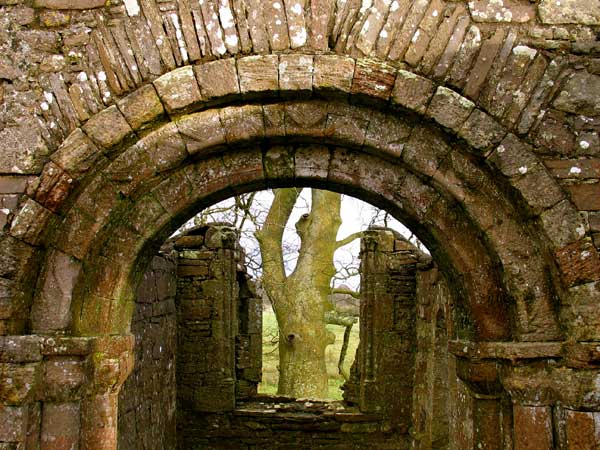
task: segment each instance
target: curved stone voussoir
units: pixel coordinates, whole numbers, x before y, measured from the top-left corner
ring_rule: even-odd
[[[146,87],[137,100],[133,93],[128,98],[133,106],[109,107],[83,126],[84,132],[76,130],[54,159],[72,172],[89,179],[68,211],[53,246],[87,265],[92,261],[121,262],[124,271],[133,276],[132,265],[148,241],[202,205],[248,190],[297,183],[326,187],[338,185],[396,209],[397,213],[437,241],[459,229],[472,238],[438,245],[462,274],[492,269],[498,256],[508,268],[517,249],[503,253],[493,249],[502,241],[497,233],[472,259],[475,265],[469,263],[463,247],[477,239],[478,232],[465,231],[470,227],[484,231],[516,214],[504,197],[490,177],[500,172],[508,184],[526,191],[521,196],[535,206],[537,215],[563,199],[542,171],[533,150],[512,134],[501,145],[515,147],[516,157],[525,159],[537,177],[526,183],[516,160],[507,159],[496,150],[490,157],[496,168],[489,173],[477,168],[476,160],[507,134],[502,126],[456,93],[406,71],[397,72],[374,61],[365,61],[337,79],[316,76],[319,63],[350,62],[348,57],[325,56],[311,58],[313,66],[312,91],[336,92],[337,98],[278,101],[281,75],[288,73],[287,92],[308,92],[306,65],[300,64],[300,57],[271,56],[246,58],[209,62],[205,73],[200,65],[180,71],[186,83],[197,83],[199,73],[206,77],[219,67],[227,67],[231,83],[219,91],[206,84],[176,105],[160,87]],[[377,160],[408,168],[397,181],[379,182],[381,178],[349,173],[343,178],[343,167],[332,173],[332,152],[323,144],[348,149],[350,155],[369,153]],[[128,277],[114,271],[116,286],[102,280],[111,279],[109,267],[81,277],[99,289],[88,292],[73,290],[93,302],[117,302],[113,308],[127,308]],[[497,311],[474,328],[482,339],[505,339],[513,332],[500,324],[508,315]],[[126,216],[129,224],[123,235],[132,237],[128,248],[139,249],[130,255],[111,253],[111,237]],[[242,81],[238,92],[233,79],[238,73],[248,81],[263,74],[261,90],[245,92]],[[500,304],[500,276],[475,288],[496,297],[493,303]],[[275,156],[274,150],[256,153],[251,147],[260,144],[300,144]],[[550,335],[556,327],[551,321],[528,327],[519,325],[520,329],[542,329],[541,334]],[[210,105],[242,99],[248,93],[253,103],[215,108]],[[42,238],[35,232],[16,227],[15,234],[37,242]],[[370,106],[338,98],[347,95],[373,99]],[[161,121],[165,110],[174,114],[173,121],[148,131]],[[145,135],[134,144],[126,146],[134,134],[133,125]],[[483,124],[478,135],[467,131],[466,123]],[[415,119],[424,114],[440,125],[425,121],[415,127]],[[118,126],[111,132],[102,129],[115,116]],[[380,80],[385,89],[370,88],[366,80]],[[474,146],[456,146],[455,134]],[[403,110],[381,109],[381,104],[399,105]],[[148,115],[141,115],[145,103],[155,107]],[[105,154],[114,160],[105,166],[90,161],[106,161]],[[429,176],[432,192],[420,181]],[[102,320],[78,328],[94,329]],[[268,66],[272,72],[259,73],[258,68]],[[474,276],[467,281],[476,284],[483,278]],[[170,105],[159,109],[157,98]],[[547,197],[535,194],[541,185]],[[458,218],[445,223],[444,214]],[[148,209],[132,208],[140,202]],[[525,231],[522,239],[535,239]],[[539,302],[546,302],[547,296],[541,295]],[[368,171],[377,165],[366,163]],[[510,246],[525,245],[519,240]],[[485,251],[496,255],[490,260]]]

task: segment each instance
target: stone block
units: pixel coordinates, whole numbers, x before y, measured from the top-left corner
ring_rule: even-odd
[[[133,145],[120,154],[105,170],[105,178],[108,182],[117,187],[118,192],[126,196],[132,196],[136,191],[144,186],[151,185],[156,179],[154,169],[150,164],[148,158],[148,153],[138,145]],[[95,216],[94,212],[84,211],[91,217]],[[95,199],[95,195],[88,198],[92,203]]]
[[[537,407],[523,406],[515,404],[513,408],[514,433],[515,439],[514,445],[515,450],[551,450],[554,448],[553,443],[552,412],[550,407]]]
[[[189,111],[195,107],[203,100],[200,91],[192,66],[185,66],[174,70],[156,79],[153,83],[168,113],[179,113]]]
[[[269,105],[263,105],[264,120],[265,128],[265,138],[279,138],[286,135],[285,112],[286,106],[283,104],[271,104]]]
[[[314,58],[314,66],[313,89],[321,93],[340,93],[344,94],[350,92],[355,69],[355,60],[351,58],[337,55],[316,55]]]
[[[440,85],[436,91],[427,109],[426,114],[443,126],[457,132],[465,122],[475,107],[474,103],[451,90]]]
[[[532,147],[522,141],[513,134],[509,134],[491,154],[487,159],[506,176],[511,177],[518,175],[522,175],[526,173],[533,167],[539,164],[537,159],[534,154]]]
[[[508,22],[525,23],[535,19],[535,5],[516,0],[505,0],[501,2],[490,0],[481,0],[468,3],[471,15],[474,21],[479,22]]]
[[[39,18],[42,25],[46,27],[55,27],[64,26],[69,24],[71,20],[71,15],[68,11],[47,10],[41,12]]]
[[[367,129],[369,125],[369,118],[362,114],[353,114],[354,110],[349,109],[343,108],[332,108],[327,117],[326,125],[327,137],[332,139],[336,142],[345,142],[348,146],[361,147],[364,143]]]
[[[352,82],[351,94],[365,96],[369,98],[377,99],[386,101],[390,98],[395,82],[397,70],[391,66],[383,63],[360,59],[356,61],[356,65]]]
[[[114,104],[90,118],[82,128],[83,130],[93,141],[104,149],[108,150],[120,143],[126,138],[131,135],[133,131],[123,115]]]
[[[280,55],[279,62],[279,87],[281,91],[288,91],[291,93],[312,92],[314,66],[313,59],[313,55],[292,54],[288,55]]]
[[[117,102],[117,106],[131,127],[135,130],[140,129],[154,121],[158,120],[164,113],[163,105],[157,93],[155,88],[151,83],[139,88],[124,98]]]
[[[244,141],[252,141],[256,139],[263,138],[265,131],[263,113],[262,107],[255,105],[245,105],[240,107],[223,108],[220,112],[221,121],[225,130],[226,140],[229,143]]]
[[[2,156],[0,159],[0,173],[9,174],[13,173],[30,174],[38,174],[41,170],[49,151],[48,147],[41,135],[39,124],[35,123],[23,123],[22,125],[14,126],[5,126],[0,132],[0,149]]]
[[[278,55],[265,55],[263,56],[251,56],[242,58],[237,60],[237,66],[241,93],[246,95],[249,94],[255,94],[261,92],[267,92],[274,93],[279,90],[279,80],[278,82],[279,72],[278,68],[279,60]]]
[[[240,88],[235,59],[231,58],[201,64],[194,66],[194,72],[200,88],[201,95],[206,101],[217,100],[224,100],[240,94]]]
[[[64,330],[68,327],[71,319],[71,308],[72,292],[82,264],[69,256],[55,249],[49,258],[42,289],[32,307],[32,327],[35,332],[44,334],[50,332]]]
[[[32,199],[28,199],[22,206],[13,219],[10,231],[11,235],[28,243],[34,245],[38,244],[39,239],[46,228],[46,225],[53,213],[44,208]]]
[[[553,206],[565,198],[564,193],[556,181],[547,171],[544,166],[539,163],[532,167],[524,166],[518,169],[523,172],[521,175],[511,178],[511,183],[521,194],[535,215],[539,214],[543,211]]]
[[[552,0],[541,0],[538,5],[538,12],[542,23],[549,24],[567,24],[590,25],[600,25],[600,5],[593,0],[563,0],[559,2]]]
[[[600,260],[597,250],[589,240],[581,240],[567,245],[555,251],[555,257],[560,270],[562,278],[567,286],[573,286],[579,284],[600,280]]]
[[[314,137],[324,135],[326,129],[329,106],[327,103],[323,102],[316,103],[312,102],[299,102],[295,103],[290,103],[285,105],[285,132],[287,136],[305,136]]]
[[[598,442],[596,439],[594,412],[589,412],[566,410],[566,434],[568,449],[571,450],[589,450],[597,448]]]
[[[399,70],[396,79],[391,99],[393,104],[399,105],[410,110],[413,110],[419,113],[424,113],[430,100],[434,93],[435,85],[428,79],[404,70]]]
[[[538,148],[539,153],[564,156],[572,156],[576,151],[576,137],[573,131],[569,126],[566,118],[566,114],[551,110],[547,112],[541,120],[534,132],[534,141]]]
[[[28,195],[41,205],[53,212],[57,212],[60,208],[74,187],[74,179],[62,169],[52,162],[48,162],[44,167],[43,173],[28,186]]]
[[[208,267],[204,266],[194,265],[179,265],[177,271],[177,277],[204,277],[208,276],[209,272]]]
[[[176,124],[171,122],[165,125],[159,129],[150,133],[137,142],[137,146],[146,153],[151,166],[156,173],[160,173],[178,167],[181,163],[188,155],[185,144]]]
[[[32,176],[6,175],[2,175],[4,176],[0,176],[0,193],[5,194],[19,194],[24,193],[29,182],[35,178]]]
[[[18,405],[25,403],[34,399],[38,385],[40,370],[40,363],[20,364],[0,363],[0,400],[3,404]]]
[[[79,398],[87,380],[86,368],[83,360],[75,356],[56,356],[48,358],[44,365],[44,398],[48,400],[59,401],[69,401]]]
[[[569,184],[565,186],[569,192],[574,203],[580,211],[600,211],[600,182],[596,182],[594,183],[579,183]]]
[[[49,157],[54,163],[63,169],[76,179],[83,177],[91,168],[95,166],[102,155],[95,144],[82,130],[78,128],[71,133],[63,142],[56,152]]]
[[[66,10],[75,9],[82,10],[99,8],[107,6],[104,0],[35,0],[33,3],[34,8],[42,8],[62,10]]]
[[[566,305],[561,307],[560,312],[561,322],[565,324],[569,339],[579,342],[594,342],[600,340],[600,317],[597,313],[597,303],[593,304],[582,304]]]
[[[506,130],[490,115],[478,109],[474,109],[460,129],[459,128],[458,134],[461,138],[465,139],[469,145],[478,150],[483,151],[500,143],[506,135]]]
[[[41,441],[43,448],[50,450],[73,449],[78,448],[79,444],[80,424],[80,408],[79,403],[49,403],[47,402],[43,404],[42,412]]]
[[[549,238],[556,248],[562,247],[578,240],[584,237],[586,230],[585,225],[578,212],[568,200],[563,200],[551,208],[545,211],[541,215],[541,219],[545,230]]]
[[[173,213],[175,212],[184,205],[188,205],[190,204],[193,187],[184,173],[176,173],[157,186],[153,191],[155,197],[166,211]]]
[[[391,115],[377,114],[373,114],[369,122],[365,138],[365,145],[369,145],[378,150],[385,152],[394,157],[399,157],[409,136],[412,129],[411,125],[398,118]]]
[[[15,363],[37,362],[42,360],[40,345],[41,340],[38,336],[0,336],[0,362]]]
[[[226,143],[225,135],[225,131],[218,112],[214,111],[204,111],[188,116],[184,116],[176,121],[179,131],[182,136],[189,154],[193,155],[200,152],[204,153],[208,150]]]
[[[0,442],[9,443],[24,443],[27,429],[27,406],[14,407],[12,406],[0,405]]]
[[[310,146],[306,147],[297,147],[295,155],[295,178],[300,179],[327,180],[330,160],[330,152],[327,147],[315,146]]]
[[[85,356],[91,353],[93,348],[94,340],[93,338],[85,337],[69,337],[53,336],[49,337],[43,338],[41,342],[42,348],[42,354],[45,356]]]
[[[588,218],[590,229],[590,230],[596,232],[600,232],[600,212],[591,212],[588,214]]]
[[[446,141],[444,136],[441,132],[432,130],[430,127],[420,126],[416,126],[404,148],[402,155],[402,159],[411,167],[421,174],[428,176],[433,176],[438,169],[441,162],[450,151],[450,147]]]
[[[580,114],[592,116],[600,115],[600,76],[587,73],[583,71],[575,73],[566,83],[552,104],[559,110],[576,114]],[[600,18],[600,5],[598,13]]]
[[[544,164],[556,178],[565,179],[600,179],[600,159],[570,159],[566,160],[558,159],[550,159],[544,160]]]
[[[292,147],[278,146],[272,146],[266,152],[263,159],[264,161],[265,175],[267,179],[271,178],[276,180],[293,179],[294,175],[294,151]]]
[[[169,218],[169,215],[152,194],[146,194],[137,200],[137,207],[129,211],[127,215],[127,223],[142,236],[147,238],[151,236],[155,229],[159,229],[161,224],[165,225]]]

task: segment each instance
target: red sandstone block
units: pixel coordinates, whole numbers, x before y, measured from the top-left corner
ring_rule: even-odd
[[[351,94],[359,94],[384,100],[389,100],[396,78],[396,70],[392,67],[385,64],[372,62],[365,60],[358,60],[356,65],[351,90]]]
[[[80,408],[78,402],[57,404],[47,402],[43,404],[42,419],[41,441],[44,449],[51,450],[55,450],[72,449],[77,448],[79,440]]]
[[[565,282],[569,286],[580,284],[584,282],[595,281],[600,279],[600,259],[597,251],[591,242],[586,240],[580,240],[564,247],[555,252],[555,256]]]
[[[574,411],[567,411],[566,426],[567,444],[569,450],[597,450],[599,442],[596,440],[594,415],[593,413]]]
[[[514,405],[513,409],[514,431],[514,440],[515,450],[553,450],[553,440],[551,411],[551,407],[532,407],[528,406]]]
[[[592,183],[591,184],[585,183],[567,185],[566,188],[571,194],[574,203],[580,210],[595,211],[600,211],[600,182]]]

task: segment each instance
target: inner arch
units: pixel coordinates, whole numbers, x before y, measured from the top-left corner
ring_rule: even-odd
[[[526,223],[519,222],[505,187],[492,180],[490,170],[478,157],[465,151],[469,147],[452,139],[433,124],[411,122],[408,117],[337,102],[292,102],[281,104],[235,106],[183,116],[145,136],[102,169],[75,202],[56,234],[57,240],[51,246],[82,261],[82,267],[73,295],[72,324],[75,334],[127,333],[135,283],[154,249],[174,230],[200,209],[232,195],[268,187],[309,186],[349,193],[388,211],[409,226],[428,247],[450,277],[459,308],[464,305],[463,332],[476,340],[503,340],[514,337],[530,341],[557,335],[557,327],[552,314],[539,314],[552,308],[553,288],[538,250],[543,250]],[[87,204],[95,206],[97,217],[88,225],[80,217]],[[540,285],[530,286],[520,283],[524,265]],[[72,239],[83,233],[95,236],[84,246]],[[514,240],[502,239],[508,231]],[[546,322],[535,323],[542,316]]]

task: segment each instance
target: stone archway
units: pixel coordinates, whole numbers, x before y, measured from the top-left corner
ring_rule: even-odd
[[[266,186],[311,185],[353,192],[389,210],[409,223],[428,244],[452,277],[456,296],[464,298],[463,331],[467,344],[455,343],[454,351],[464,362],[461,374],[480,395],[488,394],[498,382],[500,361],[563,358],[567,367],[590,367],[594,347],[561,344],[566,335],[575,340],[594,340],[598,335],[593,327],[578,329],[582,319],[570,309],[594,294],[582,283],[597,279],[598,255],[585,239],[586,229],[575,209],[524,139],[513,135],[527,125],[514,123],[524,107],[502,95],[497,109],[493,104],[494,92],[509,89],[512,81],[499,78],[476,104],[443,85],[387,63],[338,55],[275,54],[229,59],[175,69],[144,86],[91,117],[69,134],[31,186],[2,243],[17,267],[11,274],[10,314],[6,321],[8,334],[37,333],[14,340],[21,362],[47,374],[67,363],[73,370],[73,386],[42,394],[43,386],[55,386],[59,380],[48,378],[12,401],[17,415],[35,415],[44,399],[42,424],[68,410],[73,423],[82,415],[81,441],[84,448],[113,448],[111,418],[117,389],[129,370],[127,326],[131,291],[148,250],[195,209],[235,192]],[[545,378],[531,367],[531,374],[510,369],[502,380],[515,399],[525,405],[514,414],[548,416],[557,396],[574,410],[598,408],[592,395],[594,371],[573,372],[579,392],[561,393],[556,373]],[[405,38],[388,45],[345,17],[337,30],[348,47],[404,56],[407,62],[428,57]],[[474,403],[479,442],[494,444],[501,432],[498,422],[485,420],[497,412],[499,401],[490,398]],[[508,40],[495,50],[511,55],[510,67],[524,69],[521,59],[530,60],[537,54]],[[279,43],[275,27],[262,37],[274,49],[297,46],[292,39]],[[112,89],[120,95],[126,82],[116,70],[104,74]],[[183,62],[167,56],[164,37],[157,50],[170,70]],[[470,98],[478,97],[482,86],[475,78],[467,80],[465,91]],[[533,393],[549,382],[553,394],[540,405]],[[533,74],[545,73],[545,60],[537,58],[530,64]],[[316,31],[324,24],[314,23],[312,38],[319,49],[326,44]],[[326,96],[327,100],[287,101],[289,97]],[[532,389],[522,388],[522,377],[538,381]],[[498,121],[479,108],[481,104],[502,120]],[[215,37],[210,44],[217,53],[221,47]],[[86,337],[56,338],[63,333]],[[73,431],[72,441],[79,441],[79,429]],[[462,78],[455,63],[453,78]],[[28,344],[36,350],[25,357]],[[72,130],[78,119],[62,130]],[[151,6],[144,12],[154,19]],[[262,41],[252,34],[253,45]]]
[[[535,186],[521,186],[513,180],[525,160],[538,180],[555,186],[523,144],[458,94],[404,71],[396,74],[387,89],[392,100],[392,110],[367,88],[352,93],[352,100],[372,99],[369,106],[338,99],[344,91],[331,82],[314,90],[337,94],[325,100],[280,100],[268,89],[247,97],[226,90],[206,101],[184,96],[197,81],[188,67],[158,79],[155,89],[143,88],[124,99],[119,108],[111,107],[89,120],[82,130],[76,130],[48,164],[35,189],[13,223],[13,236],[47,248],[38,290],[33,299],[31,328],[40,335],[64,332],[85,336],[84,342],[97,342],[94,336],[127,335],[134,286],[154,247],[197,209],[236,193],[271,186],[309,185],[350,192],[389,210],[412,226],[431,249],[452,280],[451,287],[462,308],[457,313],[461,337],[474,343],[506,341],[556,341],[561,335],[554,300],[565,289],[547,255],[551,252],[542,236],[546,233],[537,217],[562,202],[562,193],[556,188],[537,198]],[[112,448],[114,428],[93,422],[95,415],[115,416],[115,392],[130,368],[125,345],[96,355],[90,382],[97,383],[101,373],[113,374],[86,393],[83,412],[91,422],[84,422],[82,441],[89,447],[98,428],[108,432],[103,448]],[[499,436],[498,421],[477,424],[482,442],[491,442]],[[478,364],[465,363],[462,376],[479,380]],[[162,107],[147,107],[152,101],[169,111],[169,120],[147,126],[143,123],[161,117]],[[249,57],[250,66],[273,65],[270,57]],[[497,372],[487,370],[480,391],[485,392]],[[389,67],[370,64],[371,73],[386,73]],[[516,208],[528,208],[534,220],[520,217]],[[236,62],[237,77],[244,78],[244,59]],[[245,100],[246,104],[216,107],[210,104]],[[469,121],[480,123],[477,134],[463,124]],[[422,92],[420,103],[402,96]],[[161,92],[161,83],[171,79],[171,90]],[[498,398],[480,407],[499,408]],[[349,86],[362,86],[352,78]],[[72,402],[77,396],[63,394]],[[573,230],[561,230],[568,237]]]
[[[389,96],[400,109],[393,113],[380,112],[370,107],[349,105],[344,101],[297,101],[223,108],[186,115],[181,114],[242,95],[237,87],[258,72],[263,78],[270,68],[278,67],[271,57],[250,57],[236,62],[224,60],[206,65],[240,78],[240,82],[231,82],[226,90],[220,85],[216,94],[204,94],[210,101],[189,95],[194,89],[196,80],[189,66],[162,77],[155,83],[159,96],[152,89],[142,88],[122,101],[119,109],[111,107],[90,119],[82,131],[75,131],[53,158],[40,180],[40,185],[32,197],[51,210],[60,210],[62,201],[68,203],[70,184],[85,173],[84,181],[92,187],[84,190],[59,227],[59,235],[68,236],[62,252],[81,260],[91,244],[90,237],[106,223],[116,200],[104,198],[106,209],[89,206],[103,203],[93,188],[107,194],[98,186],[107,175],[125,198],[143,195],[146,191],[136,192],[141,184],[153,185],[161,181],[167,186],[166,176],[194,159],[201,159],[225,146],[243,145],[247,142],[263,141],[268,145],[291,142],[311,143],[324,140],[332,146],[355,148],[407,166],[416,180],[429,179],[428,187],[441,192],[441,201],[454,201],[462,207],[465,220],[473,221],[490,242],[498,242],[503,236],[528,236],[527,242],[534,242],[530,234],[535,224],[507,219],[518,215],[504,199],[508,212],[500,219],[494,217],[492,203],[503,197],[518,169],[531,170],[547,191],[543,197],[537,197],[536,186],[516,186],[517,195],[523,198],[534,216],[560,203],[563,197],[560,191],[536,164],[536,159],[518,139],[511,135],[467,100],[442,87],[435,91],[430,81],[402,71],[397,73],[388,66],[370,63],[369,76],[382,79],[387,74],[387,97],[379,93],[374,97],[369,84],[361,91],[361,72],[338,73],[338,78],[315,83],[315,91],[345,93],[338,86],[345,80],[356,99],[371,98],[380,103]],[[544,243],[529,247],[522,242],[494,246],[497,258],[508,268],[527,259],[532,274],[532,259],[543,252]],[[173,119],[123,151],[133,137],[129,123],[144,133],[144,122],[162,116],[161,100]],[[294,177],[285,173],[255,175],[259,184],[289,184]],[[545,297],[547,311],[560,281],[521,296],[530,298]],[[417,118],[414,114],[425,107],[428,119],[444,125],[450,134],[433,125],[415,125]],[[540,261],[536,280],[546,279],[544,273],[557,270]],[[581,230],[562,230],[563,237],[555,233],[554,239],[568,240]],[[103,178],[85,172],[91,160],[96,160],[97,173],[103,172]],[[39,204],[32,200],[23,210],[21,216],[24,220]],[[267,87],[265,93],[254,92],[249,99],[272,98],[273,92]],[[347,58],[326,57],[327,65],[349,62]],[[408,220],[421,229],[419,213],[412,211]],[[495,171],[501,173],[501,183],[487,181]],[[481,154],[501,142],[500,146],[485,159]],[[338,176],[341,185],[361,184]],[[464,124],[470,121],[480,124],[476,132]],[[376,192],[389,202],[394,193]],[[266,160],[256,168],[269,170],[270,161]],[[378,128],[390,128],[390,134],[378,135]],[[325,178],[321,175],[307,182],[323,183]],[[514,167],[519,157],[526,162],[520,168]],[[460,170],[472,178],[467,181],[457,174]],[[522,325],[518,333],[527,334],[527,325]],[[325,179],[335,187],[336,181],[327,175]],[[554,325],[553,331],[543,331],[557,336],[558,328]],[[460,147],[466,150],[465,157],[455,150]],[[86,234],[86,202],[89,229]],[[223,188],[232,186],[226,177]],[[86,241],[71,239],[78,234]],[[187,199],[192,205],[201,199]],[[27,223],[20,225],[30,234]],[[232,178],[250,176],[236,173]],[[420,99],[412,98],[415,92],[420,93]],[[174,217],[183,212],[172,210]],[[37,228],[42,223],[36,215]],[[271,84],[278,75],[273,72]],[[94,213],[98,218],[89,220]]]

